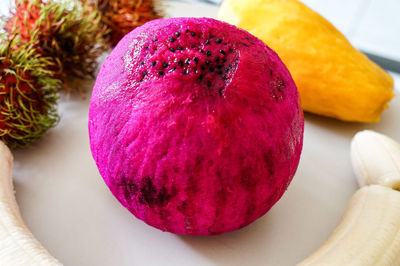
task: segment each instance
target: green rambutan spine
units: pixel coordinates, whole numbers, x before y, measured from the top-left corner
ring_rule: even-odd
[[[10,39],[1,38],[0,51],[0,140],[7,144],[10,148],[20,148],[27,147],[41,138],[48,129],[56,125],[59,119],[56,107],[58,99],[57,90],[61,85],[61,81],[53,77],[54,73],[50,69],[53,64],[50,58],[41,56],[34,48],[34,44],[22,42],[17,36]]]

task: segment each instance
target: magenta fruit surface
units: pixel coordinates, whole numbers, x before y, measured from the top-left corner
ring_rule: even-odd
[[[136,29],[124,37],[104,63],[98,76],[92,95],[89,116],[89,127],[91,150],[101,175],[115,197],[138,218],[159,229],[179,234],[206,235],[218,234],[242,228],[263,215],[281,198],[296,172],[302,147],[303,131],[303,116],[296,87],[288,71],[275,52],[247,32],[225,23],[207,18],[174,18],[152,21]]]

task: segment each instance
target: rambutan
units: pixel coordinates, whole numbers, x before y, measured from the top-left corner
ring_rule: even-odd
[[[34,49],[34,44],[23,42],[17,38],[9,39],[1,38],[0,51],[0,140],[7,144],[10,148],[25,147],[40,139],[46,131],[57,123],[58,119],[56,107],[58,97],[57,90],[61,85],[61,81],[52,77],[54,73],[48,69],[55,65],[49,58],[43,57]]]
[[[75,0],[66,1],[60,0],[15,0],[15,8],[11,10],[11,14],[6,23],[5,29],[11,37],[16,34],[20,36],[21,41],[34,42],[34,48],[45,57],[50,57],[54,64],[53,70],[59,79],[65,80],[67,76],[82,78],[93,77],[97,68],[97,57],[110,48],[105,39],[107,32],[107,27],[101,23],[101,14],[86,3]]]
[[[98,9],[102,15],[102,22],[110,29],[109,36],[110,43],[114,46],[118,43],[120,39],[135,28],[142,25],[151,20],[163,17],[163,14],[160,1],[154,0],[91,0],[91,4],[97,4]],[[85,0],[81,0],[81,2],[86,2]]]

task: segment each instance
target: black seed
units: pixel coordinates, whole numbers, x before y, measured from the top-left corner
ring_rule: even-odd
[[[202,48],[200,51],[203,55],[205,52]]]
[[[211,36],[208,38],[212,39],[216,37],[214,35],[209,35]]]
[[[145,76],[149,73],[145,71],[146,72],[142,72],[142,75]]]
[[[226,76],[223,76],[222,78],[225,82],[228,78]]]
[[[226,71],[225,72],[227,73],[231,70],[228,68],[224,70]]]
[[[162,71],[160,71],[158,72],[159,76],[163,76],[164,74],[164,72]]]
[[[207,68],[205,66],[201,66],[201,70],[205,70]]]
[[[223,65],[217,65],[216,67],[219,69],[223,68]]]
[[[195,56],[193,60],[197,63],[199,62],[199,59],[196,57]]]
[[[168,63],[164,62],[163,61],[162,65],[165,69],[166,68],[168,67]]]
[[[206,63],[208,65],[211,63],[210,60],[206,60],[205,64]]]
[[[169,48],[169,49],[171,52],[175,52],[175,48]]]
[[[154,37],[153,42],[157,42],[158,40],[159,39],[155,38]]]
[[[212,72],[214,71],[214,67],[209,67],[209,71]]]
[[[219,62],[220,60],[219,56],[218,58],[217,56],[215,59],[215,62]]]
[[[172,72],[176,70],[176,68],[175,67],[171,68],[172,69],[168,72]]]
[[[177,50],[183,50],[183,47],[179,46],[178,45]]]
[[[227,62],[227,59],[225,58],[224,57],[222,61],[223,63]]]
[[[270,74],[272,77],[273,72],[274,71],[270,70]]]
[[[211,51],[207,51],[206,54],[207,56],[211,56],[212,55]]]
[[[178,60],[178,64],[182,67],[183,65],[183,61],[182,60]]]
[[[149,46],[145,46],[146,51],[148,48],[149,50]]]
[[[216,42],[218,44],[222,43],[222,39],[217,39]]]
[[[222,97],[223,95],[223,89],[219,89],[219,93]]]
[[[154,60],[151,64],[151,66],[155,66],[156,64],[156,62]]]
[[[207,86],[210,87],[211,87],[212,84],[211,81],[207,81]]]
[[[229,48],[229,52],[232,53],[233,51],[233,49],[231,48]]]
[[[190,31],[187,29],[186,32],[187,33]]]
[[[224,43],[225,46],[229,44],[228,43]]]
[[[143,61],[138,64],[140,65],[144,65],[144,62]]]
[[[210,40],[208,38],[205,42],[206,45],[209,45],[210,44]]]
[[[170,37],[167,39],[171,42],[174,42],[175,40],[175,38],[174,37]]]
[[[185,62],[188,66],[189,65],[191,60],[190,59],[186,59]]]
[[[217,73],[218,74],[220,75],[224,73],[223,72],[222,70],[218,70]]]
[[[204,78],[204,76],[202,75],[201,76],[200,74],[199,79],[201,82]]]
[[[178,37],[181,35],[180,32],[175,32],[175,36]]]
[[[195,32],[191,32],[191,34],[193,37],[197,35],[196,34]]]
[[[250,46],[244,43],[241,43],[243,44],[243,46],[248,47]]]
[[[220,50],[219,52],[224,55],[226,54],[224,50]]]

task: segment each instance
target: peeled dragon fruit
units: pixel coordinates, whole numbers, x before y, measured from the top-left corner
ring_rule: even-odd
[[[208,235],[219,234],[244,227],[263,215],[281,198],[296,172],[302,147],[304,121],[296,87],[288,71],[275,52],[249,33],[234,26],[208,18],[172,18],[152,21],[132,31],[122,39],[102,66],[92,94],[89,115],[89,129],[91,149],[100,173],[108,187],[123,206],[144,222],[161,230],[179,234],[196,235]]]

